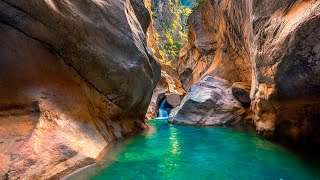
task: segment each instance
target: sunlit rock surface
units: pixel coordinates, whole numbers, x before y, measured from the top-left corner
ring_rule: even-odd
[[[162,64],[161,71],[161,78],[159,82],[153,92],[152,99],[148,108],[145,118],[148,119],[152,119],[156,118],[159,110],[159,106],[161,102],[164,98],[168,98],[167,103],[173,107],[175,107],[179,105],[184,94],[185,94],[185,90],[182,88],[182,84],[174,67],[176,63],[172,62],[174,64],[168,65]],[[170,8],[166,5],[165,7],[161,4],[168,4],[167,1],[161,1],[145,0],[144,3],[148,10],[152,13],[152,8],[155,8],[156,12],[151,18],[151,23],[147,31],[147,43],[151,50],[154,55],[159,59],[165,58],[160,53],[159,49],[163,48],[165,42],[160,42],[159,37],[156,37],[160,30],[164,37],[165,30],[161,29],[160,24],[162,22],[161,19],[165,19],[170,22],[172,17],[165,17],[171,15],[175,16],[179,14],[171,14],[173,12],[166,12],[170,14],[163,14],[159,17],[161,11],[170,11],[165,8]],[[179,33],[179,29],[176,29],[175,32],[177,35]],[[180,4],[175,2],[175,4],[170,4],[180,6]],[[189,4],[191,2],[184,2],[185,4]],[[153,18],[158,18],[157,21]]]
[[[180,105],[172,110],[169,117],[169,122],[176,124],[199,125],[225,125],[237,122],[241,120],[245,112],[241,104],[233,95],[231,89],[231,85],[227,81],[209,76],[204,78],[204,79],[190,87]]]
[[[0,152],[0,179],[44,179],[48,178],[57,179],[78,168],[93,163],[102,150],[112,142],[145,128],[144,117],[151,98],[153,89],[156,85],[160,77],[160,67],[151,54],[147,51],[144,31],[148,25],[139,22],[146,22],[139,13],[146,14],[142,6],[133,8],[129,0],[105,1],[42,1],[31,0],[27,1],[6,0],[0,2]],[[135,5],[143,3],[136,1]]]

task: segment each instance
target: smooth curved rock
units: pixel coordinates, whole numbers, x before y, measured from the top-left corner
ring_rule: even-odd
[[[92,85],[112,102],[121,107],[130,111],[138,112],[143,116],[149,104],[149,100],[152,95],[150,89],[155,87],[160,77],[160,67],[158,62],[154,60],[152,55],[146,51],[146,44],[145,35],[136,15],[129,0],[107,1],[42,1],[32,0],[28,1],[10,0],[0,2],[0,22],[8,25],[41,42],[60,55],[66,63],[74,68],[86,81]]]
[[[169,117],[169,122],[175,124],[198,125],[203,125],[207,126],[216,125],[226,125],[237,122],[241,120],[245,112],[241,104],[233,95],[231,91],[231,86],[228,81],[207,76],[202,80],[194,85],[190,87],[186,95],[182,101],[180,106],[177,107],[172,110]]]
[[[290,145],[305,145],[320,144],[319,122],[320,110],[320,70],[319,66],[320,58],[319,44],[320,40],[320,0],[254,0],[250,1],[242,0],[237,1],[227,0],[216,1],[207,0],[202,7],[192,13],[189,19],[189,42],[180,53],[179,66],[180,77],[186,89],[191,85],[208,74],[218,76],[228,80],[232,83],[237,82],[250,83],[252,76],[251,91],[251,108],[254,113],[254,123],[258,132],[267,137],[274,138]]]
[[[140,15],[136,15],[129,0],[103,1],[68,1],[6,0],[0,2],[0,154],[0,179],[58,179],[78,168],[94,163],[101,151],[111,143],[146,128],[144,117],[151,98],[152,92],[160,77],[160,65],[147,50],[145,35],[142,27],[148,27],[139,23]],[[135,8],[143,9],[143,6]]]

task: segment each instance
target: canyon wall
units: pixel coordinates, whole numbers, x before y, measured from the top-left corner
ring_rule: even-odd
[[[47,0],[43,1],[33,0],[26,1],[10,0],[0,1],[0,159],[0,179],[36,179],[59,178],[80,167],[94,163],[95,159],[105,147],[114,141],[125,137],[146,127],[144,117],[151,99],[152,92],[160,78],[160,66],[151,53],[147,48],[145,33],[150,21],[148,12],[140,0],[94,1],[53,1]]]
[[[251,83],[250,50],[250,5],[247,0],[234,1],[230,0],[219,1],[207,0],[200,8],[192,13],[188,20],[189,31],[188,36],[188,44],[180,51],[180,55],[178,70],[184,88],[187,89],[193,84],[207,75],[216,76],[227,80],[231,83],[239,81]]]
[[[302,1],[304,0],[283,0],[279,1],[263,0],[264,1],[253,0],[253,29],[254,43],[252,47],[253,77],[252,90],[251,94],[253,99],[252,108],[256,115],[255,122],[258,132],[266,136],[274,137],[283,141],[289,144],[314,144],[312,143],[320,144],[320,132],[317,130],[320,126],[320,100],[319,96],[320,92],[320,1],[314,0]]]
[[[267,137],[273,138],[289,144],[320,144],[320,134],[317,130],[320,126],[319,116],[320,112],[320,75],[320,2],[316,0],[266,0],[238,1],[224,0],[220,1],[214,0],[207,0],[201,7],[189,16],[189,43],[180,51],[179,68],[179,74],[185,88],[189,87],[207,75],[216,76],[227,80],[232,83],[237,81],[251,84],[251,109],[254,113],[253,122],[257,129],[257,132]]]

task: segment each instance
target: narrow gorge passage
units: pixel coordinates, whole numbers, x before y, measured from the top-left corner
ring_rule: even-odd
[[[90,179],[94,180],[111,179],[242,179],[312,180],[320,178],[320,160],[317,150],[308,149],[308,155],[304,152],[298,152],[293,148],[282,145],[290,143],[289,139],[284,143],[269,135],[269,130],[273,128],[271,122],[273,117],[269,113],[265,122],[258,119],[260,112],[255,115],[253,98],[250,94],[255,76],[260,74],[254,74],[254,69],[262,64],[254,64],[253,58],[256,44],[250,42],[254,27],[250,24],[253,16],[250,1],[176,1],[156,0],[148,7],[152,14],[152,23],[149,29],[149,45],[160,61],[162,68],[161,78],[154,92],[146,117],[150,126],[150,130],[118,144],[113,148],[106,150],[99,163],[69,177],[69,179]],[[261,98],[258,103],[263,114],[274,107]],[[265,137],[259,135],[261,123],[267,131]],[[187,41],[176,31],[177,26],[181,34],[188,35]],[[183,24],[189,14],[188,23]],[[300,5],[300,1],[296,1],[296,6]],[[320,3],[314,3],[319,8]],[[179,13],[185,13],[182,17]],[[186,44],[183,48],[180,44]]]
[[[150,179],[191,179],[248,179],[309,180],[320,179],[320,0],[75,0],[0,0],[0,180],[49,180]]]

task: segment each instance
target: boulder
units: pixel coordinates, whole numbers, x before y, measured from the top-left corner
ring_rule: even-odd
[[[246,104],[250,103],[251,102],[250,95],[251,88],[250,84],[241,82],[235,82],[234,84],[233,82],[232,88],[232,92],[233,94],[241,103]]]
[[[169,105],[173,107],[176,107],[180,105],[182,99],[180,94],[170,94],[166,96],[166,100]]]
[[[218,76],[231,82],[242,82],[251,84],[251,91],[250,96],[254,122],[258,133],[267,137],[273,138],[289,144],[304,145],[320,144],[319,118],[320,114],[320,43],[320,0],[254,0],[250,1],[244,0],[222,0],[218,1],[206,0],[200,8],[192,13],[188,20],[189,33],[187,45],[180,52],[179,65],[178,69],[183,85],[186,89],[206,75]],[[246,101],[250,100],[246,94]],[[235,94],[240,100],[239,95]]]
[[[194,85],[190,87],[186,95],[183,99],[180,105],[172,110],[169,117],[169,122],[175,124],[198,125],[208,126],[217,125],[226,125],[234,123],[240,121],[244,115],[245,111],[241,104],[233,95],[231,91],[231,85],[227,81],[209,76],[207,76],[202,80]]]

